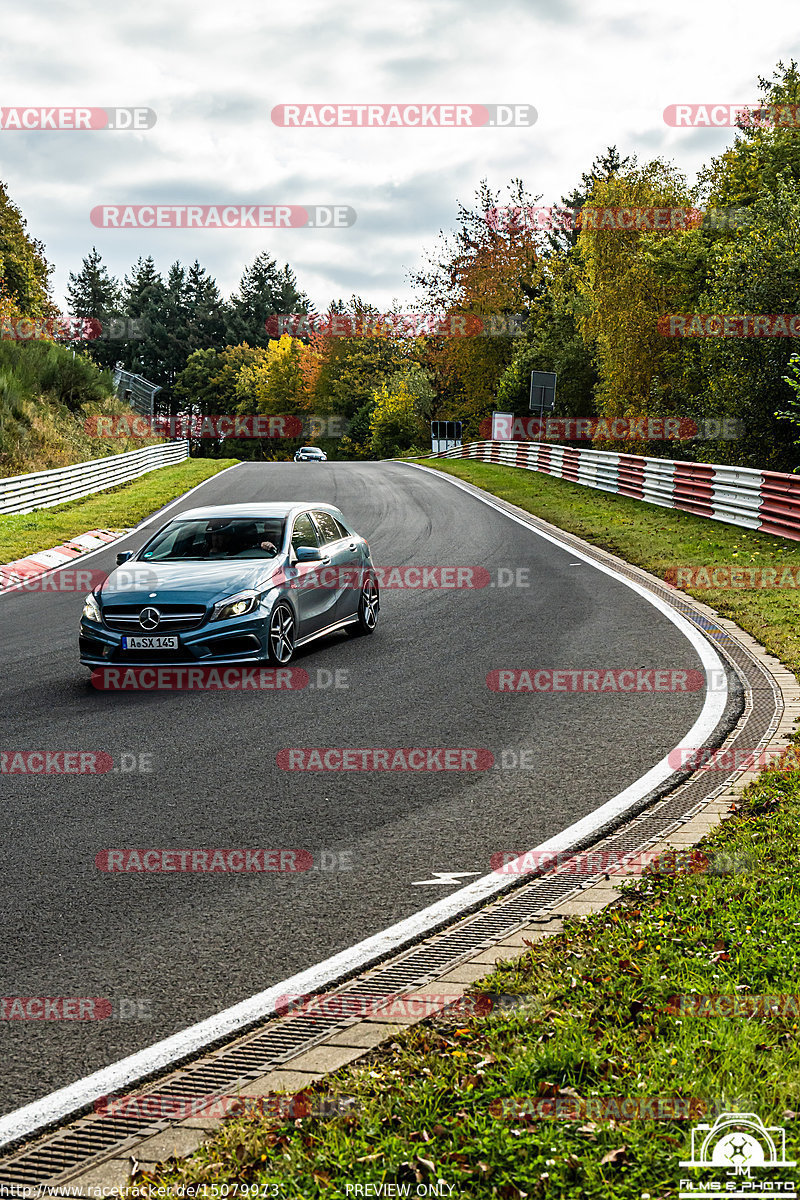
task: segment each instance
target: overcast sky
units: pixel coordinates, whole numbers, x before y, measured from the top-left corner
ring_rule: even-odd
[[[680,102],[740,103],[757,100],[757,75],[770,76],[777,61],[800,57],[800,11],[795,0],[774,0],[768,5],[722,0],[666,4],[661,0],[406,0],[391,5],[365,0],[295,0],[277,5],[273,0],[139,0],[122,8],[80,0],[12,5],[5,0],[0,49],[3,106],[147,106],[158,119],[151,131],[0,131],[0,177],[55,265],[54,294],[62,302],[68,277],[95,243],[112,273],[121,277],[139,255],[152,254],[160,270],[197,259],[212,272],[225,296],[235,287],[243,269],[262,249],[291,266],[320,311],[333,299],[358,293],[382,310],[413,298],[408,275],[455,220],[457,201],[469,202],[483,176],[497,189],[518,175],[548,204],[557,201],[610,143],[643,160],[660,155],[674,161],[693,181],[700,166],[733,139],[733,130],[671,129],[662,120],[665,106]],[[526,103],[536,106],[539,121],[530,128],[287,129],[271,123],[272,107],[290,103]],[[89,221],[94,205],[113,204],[347,204],[358,213],[354,226],[341,229],[97,229]]]

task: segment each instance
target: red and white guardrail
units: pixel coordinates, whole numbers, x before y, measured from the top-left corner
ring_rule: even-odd
[[[597,451],[543,443],[492,441],[472,442],[429,457],[463,458],[539,471],[598,489],[689,512],[723,522],[794,540],[800,540],[800,476],[717,464],[694,463],[606,451]]]

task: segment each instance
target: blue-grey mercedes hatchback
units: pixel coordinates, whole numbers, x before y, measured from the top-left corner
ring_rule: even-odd
[[[288,663],[299,646],[342,629],[355,636],[374,633],[380,606],[378,585],[368,543],[354,531],[339,509],[324,503],[284,504],[272,503],[216,506],[182,512],[157,531],[138,551],[117,553],[117,567],[85,600],[79,635],[80,661],[91,668],[109,664],[214,663]]]

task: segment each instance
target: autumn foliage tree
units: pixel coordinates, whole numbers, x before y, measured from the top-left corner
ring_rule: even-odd
[[[543,237],[526,222],[506,222],[496,219],[497,210],[531,208],[540,197],[530,197],[520,179],[509,184],[507,205],[500,206],[501,191],[493,191],[484,180],[477,190],[473,207],[459,205],[457,230],[451,236],[441,234],[439,248],[427,255],[427,266],[411,276],[421,295],[420,306],[425,312],[444,317],[469,313],[485,319],[488,330],[514,329],[512,318],[524,319],[531,297]],[[466,436],[476,436],[480,422],[493,408],[498,384],[512,356],[515,332],[460,336],[457,324],[450,323],[447,334],[429,336],[425,344],[425,362],[434,375],[439,396],[437,416],[464,421]]]
[[[702,250],[699,232],[687,218],[685,228],[620,227],[615,218],[604,227],[602,221],[585,222],[576,241],[581,265],[577,286],[584,301],[578,313],[579,327],[597,362],[599,376],[594,398],[599,414],[607,418],[635,418],[668,412],[676,401],[675,383],[685,371],[684,348],[678,341],[664,336],[659,326],[660,315],[686,312],[696,300],[698,279],[692,261]],[[619,210],[692,209],[692,199],[686,180],[675,168],[657,159],[640,167],[635,163],[614,178],[596,183],[587,202],[593,208]]]

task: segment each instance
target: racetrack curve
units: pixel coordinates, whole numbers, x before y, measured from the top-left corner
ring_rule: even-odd
[[[349,688],[279,692],[96,692],[76,658],[81,594],[16,592],[3,596],[2,694],[3,750],[89,750],[152,755],[153,774],[3,777],[2,915],[5,929],[3,995],[141,998],[149,1001],[150,1020],[4,1022],[0,1113],[8,1112],[282,980],[419,910],[473,876],[442,886],[412,886],[438,872],[488,873],[492,853],[533,847],[589,813],[640,777],[682,739],[700,714],[705,693],[507,695],[489,691],[484,678],[494,668],[701,668],[696,652],[675,626],[633,590],[437,476],[396,463],[244,464],[213,478],[165,514],[206,504],[287,499],[336,503],[369,542],[377,565],[461,565],[530,572],[530,586],[448,590],[384,590],[378,632],[371,638],[333,637],[298,654],[296,666],[348,671]],[[352,852],[352,870],[297,874],[104,874],[95,868],[95,854],[107,847],[299,847]],[[292,773],[278,769],[275,754],[284,747],[486,747],[498,761],[532,750],[536,768],[465,773]],[[158,523],[89,560],[93,569],[111,570],[117,548],[136,548]]]

